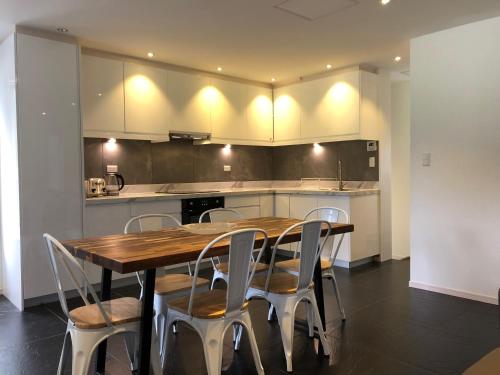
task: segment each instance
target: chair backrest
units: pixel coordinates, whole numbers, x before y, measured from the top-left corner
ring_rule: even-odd
[[[134,232],[141,232],[151,230],[158,230],[164,228],[181,226],[181,223],[178,219],[171,215],[165,214],[145,214],[131,218],[126,224],[124,229],[124,233],[126,234]]]
[[[47,246],[50,262],[58,295],[62,310],[68,319],[71,320],[65,294],[66,291],[62,283],[63,273],[66,273],[74,287],[78,292],[86,306],[91,304],[88,299],[85,290],[89,291],[94,301],[97,305],[104,320],[108,326],[112,325],[109,317],[102,305],[92,285],[89,281],[82,267],[79,263],[60,242],[46,232],[43,236]]]
[[[196,291],[196,282],[201,262],[206,256],[210,256],[209,252],[216,244],[229,241],[229,264],[227,289],[226,294],[226,309],[225,316],[230,316],[240,312],[245,301],[245,297],[252,279],[255,273],[256,266],[260,259],[267,245],[268,239],[267,233],[263,230],[256,228],[248,228],[226,233],[216,238],[209,243],[200,254],[197,260],[194,273],[188,311],[191,316],[193,299]],[[263,244],[258,254],[256,262],[251,261],[254,249],[257,233],[263,237]]]
[[[320,207],[313,209],[306,214],[304,220],[317,219],[325,220],[331,223],[338,223],[349,224],[349,217],[348,213],[344,210],[340,208],[334,207],[326,207]],[[343,232],[340,236],[331,235],[329,241],[331,241],[331,245],[325,245],[330,247],[330,251],[328,255],[328,259],[333,265],[336,259],[345,235]],[[337,237],[339,239],[336,241]]]
[[[124,231],[125,234],[162,229],[162,228],[177,227],[182,225],[180,221],[172,215],[166,214],[142,214],[144,215],[139,215],[132,218],[125,224]],[[143,279],[139,272],[136,272],[136,276],[139,284],[141,287],[141,300],[142,298]],[[189,261],[187,265],[189,275],[192,275],[191,268]],[[161,272],[157,275],[161,275],[162,269]]]
[[[324,220],[308,220],[293,225],[286,229],[280,236],[274,245],[270,265],[268,271],[265,287],[266,292],[268,289],[270,280],[273,272],[277,249],[283,240],[290,232],[295,231],[299,228],[301,229],[301,238],[299,245],[298,253],[300,258],[297,291],[307,289],[311,283],[313,278],[315,265],[318,260],[331,231],[331,226],[329,222]],[[327,233],[321,241],[321,233],[323,228],[327,228]]]
[[[199,223],[207,222],[224,222],[235,221],[244,219],[243,215],[238,211],[234,209],[228,208],[217,208],[211,209],[206,211],[202,213],[199,219]]]

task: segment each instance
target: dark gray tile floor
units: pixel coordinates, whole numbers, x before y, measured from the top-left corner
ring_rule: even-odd
[[[500,319],[498,307],[443,295],[408,288],[409,272],[409,261],[392,261],[379,265],[372,265],[350,271],[339,269],[337,275],[347,314],[347,323],[341,324],[333,296],[333,287],[325,281],[328,335],[335,348],[334,355],[329,358],[317,358],[314,349],[314,343],[301,329],[296,329],[294,340],[294,374],[361,374],[420,374],[458,374],[494,348],[500,346]],[[0,296],[0,374],[54,374],[57,367],[66,322],[58,304],[54,303],[27,309],[22,314]],[[264,301],[251,301],[251,312],[266,374],[286,374],[278,322],[268,323],[266,319],[267,305]],[[206,374],[202,346],[196,334],[187,327],[181,326],[177,335],[173,336],[169,346],[169,359],[166,374]],[[235,354],[231,348],[231,337],[226,337],[223,365],[225,374],[255,374],[254,367],[247,339],[243,340],[241,350]],[[108,352],[107,374],[125,374],[130,373],[125,357],[124,347],[120,338],[112,338]],[[115,296],[138,296],[138,286],[114,289]],[[71,372],[69,363],[65,373]]]

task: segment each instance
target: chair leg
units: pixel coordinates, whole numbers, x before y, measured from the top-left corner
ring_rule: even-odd
[[[287,367],[287,372],[293,372],[292,365],[293,339],[294,333],[294,323],[295,309],[294,300],[290,299],[282,299],[273,304],[276,310],[277,315],[281,333],[283,346]]]
[[[331,349],[330,344],[326,336],[326,335],[321,319],[319,311],[317,304],[316,299],[313,292],[311,292],[309,297],[310,299],[314,314],[315,318],[315,324],[318,330],[319,337],[321,341],[323,348],[324,354],[328,356],[331,355]]]
[[[137,370],[138,362],[138,345],[137,334],[135,333],[128,332],[123,336],[130,363],[131,368],[132,372]]]
[[[335,292],[335,294],[339,310],[341,314],[342,320],[343,321],[347,320],[346,319],[345,312],[342,303],[340,293],[336,279],[334,274],[333,271],[331,275],[332,277],[332,281]]]
[[[73,347],[72,352],[72,375],[87,375],[89,368],[90,361],[92,356],[92,350],[96,343],[90,336],[86,335],[77,334],[73,334],[71,338]]]
[[[165,330],[165,334],[163,337],[163,342],[161,346],[163,350],[162,349],[160,357],[161,359],[161,367],[165,369],[167,355],[168,345],[168,341],[170,329],[170,327],[174,325],[175,324],[175,320],[174,316],[169,313],[168,313],[166,317]]]
[[[223,335],[222,337],[223,330],[215,327],[204,327],[202,336],[202,340],[204,351],[207,370],[208,375],[220,375],[222,367],[223,341],[222,343]]]
[[[242,319],[243,322],[247,331],[248,336],[252,352],[253,357],[257,372],[260,375],[264,375],[264,370],[263,366],[261,362],[260,355],[258,347],[253,328],[250,316],[248,312],[247,312],[243,314]],[[242,326],[240,326],[240,330],[242,330]]]
[[[68,343],[69,332],[67,331],[64,338],[63,345],[60,358],[57,374],[58,375],[62,375],[63,372],[66,364],[69,353],[69,349],[70,347]]]
[[[156,375],[161,375],[163,372],[161,361],[160,352],[160,344],[155,330],[153,326],[152,334],[151,351],[151,366],[153,370],[153,374]]]
[[[311,303],[307,300],[305,301],[306,305],[306,317],[308,325],[308,334],[310,338],[314,337],[314,325],[315,321],[314,310]]]
[[[237,323],[233,324],[233,336],[234,350],[239,352],[241,340],[243,329],[243,327],[239,324],[235,324]]]
[[[269,306],[268,315],[268,321],[272,321],[273,319],[274,307],[271,303]]]

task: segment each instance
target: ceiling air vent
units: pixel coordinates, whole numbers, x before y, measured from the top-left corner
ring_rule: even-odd
[[[312,21],[331,15],[338,13],[359,4],[359,0],[286,0],[274,6],[276,8],[306,20]]]

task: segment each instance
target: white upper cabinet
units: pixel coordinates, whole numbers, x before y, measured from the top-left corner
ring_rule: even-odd
[[[274,102],[274,140],[277,145],[284,144],[305,143],[360,139],[378,140],[379,136],[379,117],[377,95],[377,78],[375,74],[356,69],[342,72],[333,75],[275,89]]]
[[[168,97],[167,84],[167,70],[145,65],[125,62],[124,67],[125,109],[125,131],[129,133],[133,133],[159,135],[167,135],[169,131],[169,118],[171,114],[171,105]]]
[[[210,94],[212,105],[211,115],[212,125],[212,137],[225,142],[229,142],[233,140],[242,140],[246,139],[248,131],[246,121],[246,116],[245,112],[247,97],[247,86],[239,83],[220,79],[212,79],[212,85]]]
[[[360,101],[359,84],[359,74],[356,70],[320,79],[305,82],[301,86],[301,107],[302,111],[301,120],[301,134],[304,139],[310,138],[314,139],[333,136],[352,135],[358,134],[360,129],[359,116]]]
[[[82,118],[84,131],[103,132],[102,136],[106,136],[106,132],[124,132],[124,102],[123,79],[123,62],[118,60],[110,59],[87,55],[82,55],[81,64],[82,77],[81,82],[81,96]]]
[[[212,79],[212,85],[210,94],[212,106],[211,114],[212,134],[212,139],[216,142],[240,144],[271,144],[273,137],[273,114],[272,91],[270,88],[262,87],[225,80],[219,79]]]
[[[171,115],[169,123],[169,129],[172,130],[190,132],[200,132],[207,133],[211,131],[210,114],[211,96],[213,96],[213,89],[208,78],[200,75],[170,71],[167,72],[168,92],[168,96],[171,106]]]
[[[265,142],[269,143],[273,141],[273,111],[272,90],[269,88],[254,86],[248,86],[247,93],[247,106],[246,110],[247,118],[247,139],[255,141]]]
[[[296,84],[279,88],[274,90],[274,142],[285,142],[293,140],[300,140],[301,111],[300,106],[300,96],[299,98],[300,89],[299,84]]]

